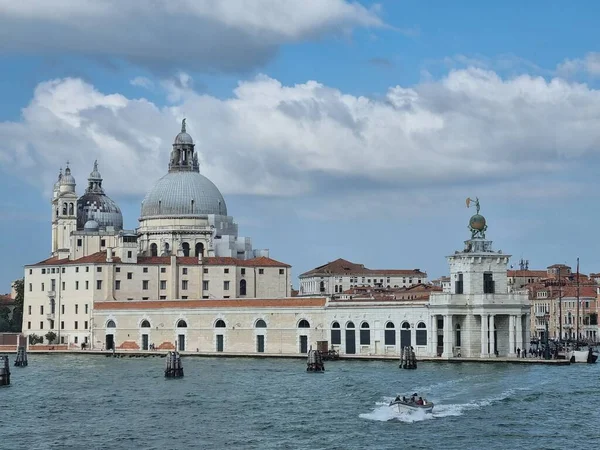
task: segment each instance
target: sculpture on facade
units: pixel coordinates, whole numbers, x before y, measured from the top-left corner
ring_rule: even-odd
[[[466,205],[468,209],[471,206],[471,202],[475,204],[476,214],[471,217],[469,223],[469,228],[471,232],[472,239],[480,238],[485,240],[485,231],[487,230],[487,226],[485,217],[479,214],[480,208],[480,204],[477,196],[476,199],[466,198]]]

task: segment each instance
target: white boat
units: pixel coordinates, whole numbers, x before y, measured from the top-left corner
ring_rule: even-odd
[[[423,404],[419,404],[410,398],[407,398],[398,396],[392,401],[391,401],[389,406],[392,407],[397,406],[399,412],[407,412],[422,411],[426,413],[431,413],[434,406],[434,402],[429,402],[425,399]]]
[[[569,360],[572,363],[595,363],[598,358],[598,351],[594,350],[590,347],[589,349],[581,350],[576,350],[571,348],[567,348],[565,352],[565,359]]]

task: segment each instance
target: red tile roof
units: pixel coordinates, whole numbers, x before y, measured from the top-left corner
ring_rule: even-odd
[[[122,301],[94,302],[94,310],[133,310],[156,309],[179,309],[214,308],[291,308],[323,307],[326,303],[326,298],[308,298],[296,297],[294,298],[270,299],[234,299],[212,300],[173,300],[169,301],[165,300],[151,301]]]
[[[229,257],[207,257],[203,259],[203,264],[208,265],[224,265],[248,267],[283,267],[292,268],[289,264],[283,263],[267,257],[261,257],[245,260]],[[74,260],[70,260],[67,258],[61,259],[54,257],[49,258],[34,265],[57,265],[74,264],[78,265],[83,264],[107,264],[106,257],[106,252],[99,252]],[[155,256],[153,257],[138,257],[137,264],[146,265],[158,264],[163,265],[170,265],[171,261],[171,256]],[[198,257],[177,257],[177,265],[198,265]],[[121,258],[113,256],[113,263],[122,263]]]
[[[12,305],[15,301],[11,296],[10,294],[0,294],[0,305]]]
[[[322,275],[326,276],[333,275],[357,275],[361,276],[388,275],[414,276],[418,275],[424,277],[428,275],[424,272],[422,272],[418,269],[368,269],[362,264],[356,264],[341,258],[336,260],[315,268],[300,275],[300,278]]]
[[[507,270],[507,277],[531,277],[544,278],[553,277],[545,270]]]

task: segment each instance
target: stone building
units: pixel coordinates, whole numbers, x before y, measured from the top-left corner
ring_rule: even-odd
[[[417,269],[368,269],[362,264],[357,264],[340,258],[311,270],[300,275],[300,295],[335,295],[356,287],[381,287],[393,288],[404,287],[427,282],[427,274]]]

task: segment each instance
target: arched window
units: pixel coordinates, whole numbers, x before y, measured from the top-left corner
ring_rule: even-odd
[[[164,243],[164,251],[166,255],[169,255],[170,253],[170,245],[168,243]]]
[[[115,322],[113,320],[109,320],[106,325],[106,328],[115,328],[116,326]]]
[[[354,329],[355,327],[354,323],[350,321],[350,322],[347,323],[346,326],[347,329]]]
[[[181,319],[177,322],[177,328],[187,328],[187,324],[185,320]]]
[[[158,248],[156,243],[152,243],[154,244],[151,244],[150,249],[151,256],[157,256],[158,254]]]
[[[189,243],[185,242],[182,245],[183,255],[187,257],[190,253],[190,247]]]
[[[225,328],[226,326],[225,322],[221,319],[220,319],[215,322],[215,328]]]
[[[246,295],[246,281],[247,280],[244,279],[240,280],[239,289],[240,293],[239,294],[240,296],[245,295]]]
[[[324,281],[321,281],[319,287],[320,285],[320,292],[323,293],[325,292],[325,285]]]
[[[338,285],[335,285],[335,293],[338,293]]]
[[[63,206],[62,214],[65,215],[67,215],[67,203],[64,203]]]
[[[421,346],[427,345],[427,332],[426,325],[424,322],[420,322],[417,324],[416,335],[416,345]]]
[[[148,320],[143,320],[141,323],[140,327],[143,328],[150,328],[151,326]]]
[[[255,324],[255,328],[267,328],[266,322],[264,320],[260,319],[258,320],[257,320]]]
[[[304,319],[303,319],[299,322],[298,327],[299,328],[310,328],[310,325],[308,321]]]
[[[368,323],[364,321],[361,325],[360,336],[360,344],[363,345],[370,345],[370,328]]]
[[[401,328],[404,329],[410,329],[410,324],[406,321],[402,323]]]
[[[393,322],[387,322],[385,326],[384,339],[385,345],[395,346],[396,344],[396,337],[395,326]]]
[[[71,203],[69,205],[69,215],[72,216],[74,215],[74,205],[75,204]]]
[[[332,345],[341,345],[341,335],[340,324],[337,322],[333,322],[331,326],[331,341]]]
[[[195,248],[195,256],[199,257],[203,257],[204,255],[204,247],[203,243],[196,243]]]
[[[56,217],[60,216],[59,215],[59,209],[56,209],[55,214],[56,212]]]

